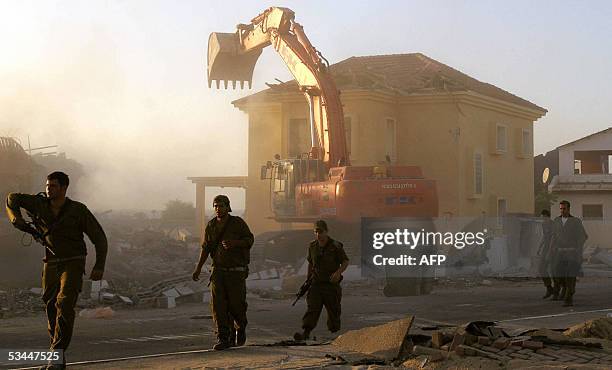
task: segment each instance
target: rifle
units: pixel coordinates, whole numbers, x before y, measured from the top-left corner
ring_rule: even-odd
[[[32,236],[33,240],[34,240],[43,246],[55,257],[55,254],[46,240],[44,231],[41,225],[41,220],[39,219],[33,214],[27,211],[26,212],[29,217],[30,217],[31,221],[25,221],[27,226],[29,230],[24,231]]]
[[[311,274],[301,286],[296,294],[296,298],[292,304],[292,306],[296,306],[295,305],[299,300],[301,298],[308,292],[312,284],[314,277],[314,273],[311,273]]]

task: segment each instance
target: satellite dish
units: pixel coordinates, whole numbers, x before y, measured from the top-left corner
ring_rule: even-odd
[[[549,168],[548,167],[544,169],[542,175],[542,183],[546,184],[547,183],[549,178],[550,172]]]

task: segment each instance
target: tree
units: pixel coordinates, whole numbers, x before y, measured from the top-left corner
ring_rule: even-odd
[[[551,205],[557,201],[558,196],[548,191],[546,185],[543,185],[540,190],[536,193],[534,201],[535,201],[535,212],[539,215],[541,211],[545,209],[550,211]]]
[[[161,216],[162,220],[168,221],[169,220],[195,220],[195,208],[190,202],[185,202],[178,200],[172,200],[167,202]]]

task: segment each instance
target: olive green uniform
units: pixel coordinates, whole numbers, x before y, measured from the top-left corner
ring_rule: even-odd
[[[539,253],[541,257],[539,268],[539,272],[544,284],[547,289],[553,289],[551,275],[551,269],[553,257],[550,250],[550,243],[552,236],[552,229],[553,221],[548,218],[543,220],[542,228],[543,236],[542,240],[540,244]]]
[[[9,219],[14,225],[23,225],[24,223],[20,208],[25,209],[40,221],[41,227],[45,234],[45,240],[54,254],[46,249],[42,276],[43,300],[45,304],[48,323],[48,329],[51,343],[50,348],[66,350],[71,340],[75,316],[75,306],[82,287],[83,276],[85,272],[85,258],[87,251],[83,234],[85,233],[94,244],[96,251],[96,261],[94,269],[103,270],[105,265],[107,250],[107,241],[104,231],[93,215],[85,205],[68,198],[56,218],[51,210],[50,202],[46,197],[25,194],[11,193],[7,199],[6,208]]]
[[[313,281],[306,298],[307,304],[307,310],[302,319],[302,328],[307,332],[312,331],[316,326],[324,306],[327,312],[327,328],[332,332],[340,331],[341,323],[341,303],[342,291],[340,283],[331,283],[330,277],[348,258],[343,248],[343,244],[330,238],[322,248],[316,240],[310,243],[308,250],[308,255],[307,260],[312,267]]]
[[[569,215],[564,225],[561,216],[555,218],[553,225],[551,243],[554,255],[554,269],[553,274],[556,284],[555,289],[560,286],[565,286],[565,296],[561,298],[570,303],[575,292],[576,278],[578,275],[581,267],[583,246],[588,237],[581,220],[573,216]]]
[[[206,225],[204,241],[202,248],[212,257],[211,292],[211,309],[217,328],[217,334],[219,338],[224,340],[229,338],[231,329],[234,324],[237,331],[245,330],[247,324],[246,279],[248,275],[248,265],[250,261],[250,249],[254,241],[254,237],[244,220],[240,217],[228,215],[227,225],[221,224],[215,217]],[[234,246],[225,250],[221,244],[221,240],[243,240],[247,245],[243,247]]]

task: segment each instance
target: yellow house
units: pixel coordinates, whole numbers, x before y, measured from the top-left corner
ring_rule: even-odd
[[[374,165],[390,161],[397,164],[421,166],[425,176],[437,181],[440,215],[463,216],[497,215],[508,213],[533,213],[533,123],[547,113],[545,109],[492,85],[477,80],[420,53],[411,54],[352,57],[330,67],[340,91],[344,108],[347,139],[352,165]],[[308,104],[294,81],[277,85],[233,102],[234,106],[248,114],[248,171],[246,191],[246,219],[254,231],[260,232],[292,226],[279,224],[272,220],[269,182],[260,179],[261,166],[278,154],[282,157],[296,156],[309,150]]]

